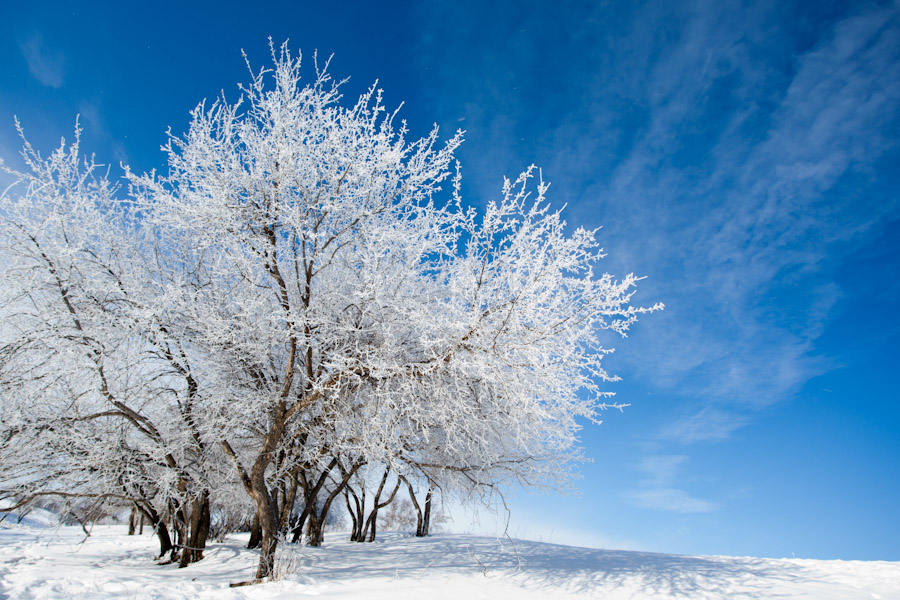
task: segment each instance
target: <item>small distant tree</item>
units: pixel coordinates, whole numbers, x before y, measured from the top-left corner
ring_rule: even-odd
[[[381,528],[389,531],[411,531],[415,532],[417,528],[417,517],[416,512],[409,498],[399,496],[379,513],[380,525]]]
[[[432,523],[440,524],[444,521],[442,511],[439,517],[435,518],[433,511],[434,501],[434,487],[432,482],[428,480],[424,496],[423,501],[419,502],[413,483],[406,477],[401,476],[401,479],[407,488],[409,496],[409,505],[414,510],[415,522],[415,533],[416,537],[427,537],[432,529]]]

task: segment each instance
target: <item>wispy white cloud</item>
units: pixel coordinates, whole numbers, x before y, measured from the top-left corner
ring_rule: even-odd
[[[722,408],[712,405],[706,404],[699,407],[692,407],[685,411],[684,415],[663,427],[662,434],[664,439],[674,440],[683,443],[693,443],[705,441],[718,441],[726,439],[749,420],[747,415],[736,412],[733,407]]]
[[[614,372],[646,381],[681,401],[675,417],[659,434],[663,439],[690,442],[725,439],[765,407],[792,397],[807,381],[834,366],[835,358],[822,355],[816,343],[847,293],[832,281],[833,271],[847,255],[900,211],[897,194],[877,193],[878,161],[900,149],[895,132],[900,124],[900,14],[897,5],[863,4],[828,25],[796,35],[790,7],[773,1],[744,5],[703,0],[675,4],[652,0],[639,7],[597,5],[563,28],[567,35],[549,41],[531,33],[550,30],[548,11],[523,10],[492,22],[489,32],[453,13],[437,15],[454,26],[460,40],[488,36],[478,48],[503,65],[472,63],[466,78],[432,90],[433,101],[443,108],[467,97],[469,141],[483,149],[475,152],[476,189],[491,197],[503,168],[516,160],[538,162],[551,182],[551,201],[568,203],[571,223],[605,226],[600,238],[611,253],[603,268],[650,276],[639,285],[638,301],[665,301],[668,310],[636,328],[609,365]],[[424,46],[432,67],[468,54],[463,42],[457,47]]]
[[[671,311],[668,329],[640,338],[641,354],[633,364],[649,378],[661,364],[667,376],[655,379],[663,386],[693,399],[694,408],[663,431],[664,437],[686,442],[724,438],[750,418],[748,411],[788,398],[812,377],[830,368],[827,358],[816,355],[815,344],[843,294],[823,270],[829,260],[838,261],[836,242],[851,247],[898,209],[897,196],[863,199],[858,196],[829,193],[844,177],[861,175],[898,142],[890,133],[897,124],[900,99],[900,35],[896,7],[878,8],[838,23],[812,49],[795,59],[796,71],[771,113],[754,116],[755,106],[732,112],[698,178],[668,163],[667,151],[674,151],[678,137],[703,103],[703,85],[669,85],[672,78],[687,72],[698,43],[688,35],[680,48],[666,59],[665,75],[648,83],[670,92],[659,105],[652,105],[650,127],[617,170],[607,191],[627,209],[613,209],[614,217],[628,217],[626,197],[648,195],[652,200],[637,208],[633,224],[619,239],[643,239],[651,223],[650,244],[640,243],[638,253],[655,277],[677,272],[682,280],[656,286]],[[765,79],[754,62],[741,60],[731,63],[744,80],[760,83]],[[765,117],[766,135],[758,140],[748,135],[746,121]],[[736,56],[732,45],[706,47],[713,56]]]
[[[655,489],[639,490],[632,492],[626,496],[636,505],[645,508],[680,513],[708,513],[717,510],[717,506],[713,503],[698,499],[691,496],[683,490],[674,488],[653,488]]]
[[[62,54],[47,47],[42,36],[35,33],[20,44],[20,48],[32,75],[43,85],[59,89],[64,84],[65,66],[65,61]]]
[[[625,494],[625,499],[634,505],[655,510],[679,513],[707,513],[718,510],[718,506],[712,502],[695,497],[675,485],[688,459],[685,455],[659,455],[646,457],[640,462],[637,468],[644,476],[637,488]]]

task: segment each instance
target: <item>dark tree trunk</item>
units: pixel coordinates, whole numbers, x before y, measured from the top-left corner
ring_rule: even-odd
[[[387,501],[380,503],[380,499],[382,491],[390,473],[389,468],[386,468],[373,502],[373,508],[366,522],[363,538],[368,533],[367,541],[372,542],[375,540],[377,528],[377,516],[379,509],[383,508],[393,501],[399,488],[401,482],[399,478]]]
[[[302,488],[305,503],[300,515],[292,527],[291,531],[292,537],[291,542],[296,544],[300,542],[305,526],[308,536],[310,525],[315,516],[315,504],[317,500],[318,493],[324,480],[321,476],[316,486],[311,486],[308,481],[305,472],[298,475],[298,481]]]
[[[255,580],[264,580],[273,574],[275,554],[278,543],[278,513],[276,504],[271,497],[260,474],[260,479],[254,487],[261,532],[260,547],[260,557]]]
[[[147,517],[157,536],[160,546],[160,552],[157,558],[161,558],[167,553],[173,549],[173,545],[167,528],[165,523],[150,503],[145,504],[137,504],[135,505],[141,513]]]
[[[365,518],[365,486],[362,487],[360,495],[356,494],[352,487],[346,486],[349,493],[353,498],[355,508],[350,508],[352,515],[354,528],[351,534],[351,541],[363,542],[363,529]],[[349,500],[348,507],[349,509]]]
[[[357,505],[358,528],[355,540],[358,542],[364,542],[363,532],[365,521],[366,490],[365,485],[363,485],[359,497],[359,501]]]
[[[430,525],[432,502],[433,490],[430,485],[426,494],[425,507],[423,518],[423,523],[422,534],[420,537],[428,536],[430,531]]]
[[[160,546],[160,552],[158,557],[161,558],[174,549],[174,546],[169,535],[168,529],[164,521],[160,519],[154,523],[151,518],[151,523],[158,538]]]
[[[385,484],[389,476],[389,469],[386,467],[373,500],[373,508],[366,520],[360,541],[367,541],[372,542],[375,538],[375,522],[377,519],[377,514],[379,507],[379,500]]]
[[[209,491],[204,489],[199,498],[192,501],[192,508],[189,534],[186,545],[182,550],[179,566],[183,567],[203,559],[203,552],[209,535],[211,515],[210,510]]]
[[[187,530],[187,522],[183,503],[177,499],[172,499],[169,504],[169,510],[171,517],[171,527],[174,534],[175,540],[174,546],[172,550],[171,561],[180,560],[180,552],[187,543],[188,539]]]
[[[350,541],[356,541],[355,537],[358,524],[358,520],[355,512],[351,506],[349,496],[350,496],[349,492],[345,489],[343,493],[347,509],[352,521],[352,524]]]
[[[137,509],[133,506],[132,506],[128,521],[128,530],[127,535],[131,536],[135,535],[136,524],[137,516]]]
[[[298,481],[304,492],[305,504],[303,512],[292,530],[292,543],[297,543],[303,530],[303,526],[307,519],[315,513],[318,495],[326,482],[329,475],[335,466],[339,466],[344,476],[341,482],[325,502],[330,505],[333,499],[359,467],[361,463],[356,465],[347,473],[340,467],[338,459],[334,458],[328,465],[319,477],[315,485],[311,486],[304,472],[299,472]],[[308,535],[311,527],[319,528],[324,527],[324,518],[320,513],[317,517],[315,525],[311,520],[307,526]],[[321,542],[323,536],[321,531],[315,533],[308,543],[317,547]],[[329,510],[325,508],[325,513]]]
[[[302,487],[304,500],[304,506],[303,510],[294,524],[291,531],[292,536],[291,543],[299,543],[303,535],[304,525],[309,531],[309,518],[315,511],[314,507],[317,499],[318,493],[324,481],[324,477],[322,475],[314,486],[308,481],[306,470],[302,470],[297,473],[298,484]]]
[[[296,521],[293,525],[291,530],[292,536],[291,543],[299,543],[302,535],[304,526],[308,517],[310,513],[309,511],[304,509]]]
[[[279,531],[287,531],[290,525],[290,518],[294,508],[298,487],[298,472],[296,468],[290,474],[286,489],[282,496],[281,511],[279,518]]]
[[[367,521],[367,528],[368,536],[366,540],[368,542],[374,542],[376,537],[377,529],[377,509],[373,509]]]
[[[317,547],[321,546],[323,535],[323,526],[320,522],[315,510],[310,512],[306,522],[306,544],[313,547]]]
[[[255,514],[251,525],[251,533],[247,548],[250,549],[256,549],[260,547],[262,535],[258,514]]]
[[[363,464],[358,462],[353,468],[348,471],[341,470],[343,477],[336,487],[333,489],[325,500],[319,513],[314,520],[311,518],[310,525],[307,529],[308,535],[308,544],[312,546],[320,546],[324,539],[324,532],[327,522],[327,517],[334,500],[341,494],[347,485],[350,479]],[[310,512],[311,517],[315,514],[315,508],[313,504],[313,508]]]
[[[416,527],[416,537],[424,537],[425,535],[423,525],[424,527],[423,512],[418,502],[412,485],[406,478],[401,476],[402,481],[407,485],[409,496],[415,511],[416,511],[417,522]]]
[[[272,465],[274,453],[283,440],[290,411],[289,412],[286,399],[290,394],[296,355],[296,339],[290,336],[290,347],[285,377],[281,390],[280,397],[271,414],[271,423],[249,471],[245,469],[238,456],[227,440],[220,440],[220,445],[227,455],[233,461],[244,488],[255,504],[261,535],[259,544],[260,556],[255,581],[263,581],[272,576],[279,537],[279,521],[278,498],[272,496],[267,482],[266,471]],[[287,306],[287,291],[286,286],[277,271],[277,264],[270,263],[271,271],[278,281],[286,308]],[[270,236],[274,246],[275,234],[270,230]]]

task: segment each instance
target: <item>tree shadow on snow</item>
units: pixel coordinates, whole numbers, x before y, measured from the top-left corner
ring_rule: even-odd
[[[488,578],[501,578],[511,583],[519,583],[531,589],[542,588],[584,593],[625,587],[641,594],[682,597],[695,597],[710,594],[723,597],[776,598],[773,582],[802,584],[814,581],[815,576],[800,565],[788,563],[778,564],[769,559],[683,556],[642,552],[600,550],[526,541],[449,534],[428,538],[414,538],[405,534],[387,533],[373,544],[337,543],[314,549],[305,549],[302,572],[315,580],[348,581],[372,577],[381,578],[421,579],[435,577],[483,575]]]

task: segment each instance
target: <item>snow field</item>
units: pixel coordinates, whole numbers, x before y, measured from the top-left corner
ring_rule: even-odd
[[[159,599],[163,598],[238,599],[273,599],[312,596],[330,599],[396,600],[406,598],[492,600],[552,598],[663,599],[739,599],[780,598],[819,600],[900,600],[900,563],[685,556],[579,548],[538,542],[449,534],[420,539],[401,533],[385,533],[373,544],[350,543],[344,534],[330,534],[323,548],[284,546],[278,564],[292,564],[295,572],[279,581],[231,589],[227,584],[252,578],[258,554],[245,548],[246,536],[230,536],[225,543],[210,546],[203,561],[184,569],[153,562],[156,539],[149,535],[127,537],[124,526],[96,526],[87,540],[79,527],[41,528],[8,526],[0,530],[0,598],[9,599]]]

